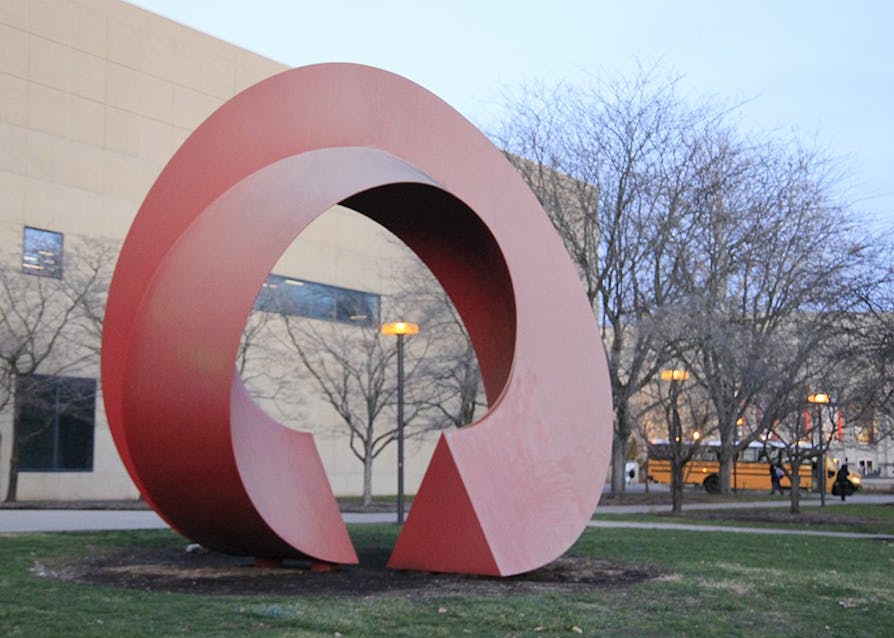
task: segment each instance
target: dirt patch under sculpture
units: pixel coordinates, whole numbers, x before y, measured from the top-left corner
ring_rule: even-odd
[[[91,557],[35,564],[31,570],[39,575],[62,580],[148,591],[162,591],[208,595],[369,596],[410,594],[424,598],[448,595],[493,595],[537,593],[623,586],[657,577],[660,572],[639,567],[620,566],[609,561],[577,557],[564,557],[538,570],[514,577],[502,578],[389,570],[385,568],[390,549],[367,549],[359,554],[361,564],[323,573],[313,573],[309,562],[288,561],[280,568],[258,568],[250,558],[229,556],[212,552],[188,552],[183,549],[136,549],[102,552]]]

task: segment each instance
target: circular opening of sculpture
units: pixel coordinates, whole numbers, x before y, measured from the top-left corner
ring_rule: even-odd
[[[403,183],[377,187],[357,193],[315,218],[288,246],[262,284],[245,325],[236,358],[236,370],[255,402],[270,418],[290,428],[312,432],[335,494],[381,496],[395,495],[395,451],[398,368],[397,338],[380,333],[380,326],[395,321],[412,322],[419,332],[404,339],[401,365],[405,422],[407,491],[412,495],[420,482],[440,430],[465,427],[483,418],[505,385],[512,360],[514,343],[514,298],[506,264],[494,238],[475,213],[452,195],[429,185]],[[367,474],[363,468],[367,463],[375,468]]]

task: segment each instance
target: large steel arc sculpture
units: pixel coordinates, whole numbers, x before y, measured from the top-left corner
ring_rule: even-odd
[[[443,433],[390,561],[390,567],[501,575],[534,570],[562,554],[582,532],[599,499],[608,463],[612,410],[606,366],[594,321],[575,271],[542,208],[502,154],[481,133],[437,97],[401,77],[365,66],[333,64],[294,69],[263,81],[224,104],[182,145],[149,192],[124,244],[109,294],[103,340],[103,385],[109,423],[123,461],[147,501],[173,527],[191,539],[218,550],[269,558],[304,556],[344,564],[358,561],[310,434],[280,426],[252,402],[233,367],[241,333],[260,286],[282,252],[312,220],[339,202],[383,224],[415,251],[438,278],[462,315],[477,352],[491,409],[475,426]]]

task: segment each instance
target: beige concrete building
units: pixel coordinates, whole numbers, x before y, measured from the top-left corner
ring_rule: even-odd
[[[20,280],[51,280],[74,267],[72,246],[96,239],[120,244],[152,183],[177,148],[207,116],[234,94],[287,67],[278,63],[117,0],[0,0],[0,245],[7,274]],[[53,376],[59,370],[95,389],[90,426],[72,441],[66,441],[61,420],[54,425],[55,439],[42,448],[31,447],[18,475],[18,499],[118,499],[138,496],[119,459],[105,420],[100,387],[98,353],[67,368],[56,353],[56,367],[38,368],[35,372]],[[275,274],[321,285],[328,290],[349,290],[378,309],[390,286],[388,274],[407,256],[381,228],[344,209],[328,212],[303,234],[277,265]],[[357,494],[362,488],[362,465],[351,455],[336,416],[311,387],[299,416],[314,424],[320,449],[336,494]],[[10,397],[0,415],[0,495],[6,494],[16,417],[15,397]],[[408,447],[407,486],[413,492],[428,459],[433,436]],[[390,448],[376,460],[374,491],[381,494],[395,493],[394,451]],[[56,405],[73,386],[54,386]]]

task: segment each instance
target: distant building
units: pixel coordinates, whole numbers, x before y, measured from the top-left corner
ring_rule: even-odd
[[[0,202],[0,244],[4,265],[21,277],[60,278],[74,263],[73,245],[99,240],[120,245],[142,201],[162,168],[192,131],[230,96],[288,67],[118,0],[9,0],[0,4]],[[6,493],[13,438],[35,434],[19,460],[18,499],[135,499],[138,493],[119,459],[106,422],[99,384],[99,354],[59,373],[45,373],[17,384],[42,382],[39,405],[21,406],[11,399],[0,414],[0,498]],[[327,321],[370,326],[391,317],[380,317],[383,296],[391,292],[389,272],[407,256],[382,228],[354,213],[337,207],[316,221],[281,258],[268,285],[304,284],[302,295],[275,298],[265,289],[258,304],[291,303],[285,311]],[[363,466],[352,455],[333,412],[311,387],[300,417],[322,434],[316,440],[336,494],[358,494],[362,487]],[[407,490],[414,491],[427,462],[434,437],[422,437],[407,448]],[[393,495],[396,488],[394,451],[390,447],[375,461],[374,492]]]

